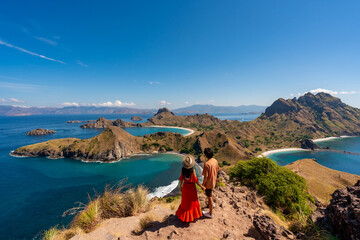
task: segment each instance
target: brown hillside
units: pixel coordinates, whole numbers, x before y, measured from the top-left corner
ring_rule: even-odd
[[[327,205],[331,199],[331,195],[336,189],[343,188],[347,186],[354,185],[360,178],[360,176],[330,169],[317,163],[315,159],[302,159],[304,160],[299,160],[285,166],[290,169],[307,180],[307,185],[309,189],[309,193],[317,198],[322,204]]]

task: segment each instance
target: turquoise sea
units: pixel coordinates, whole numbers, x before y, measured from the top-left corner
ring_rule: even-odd
[[[88,193],[92,195],[103,190],[106,184],[114,184],[121,180],[126,179],[128,184],[134,185],[143,184],[147,186],[153,194],[161,196],[169,192],[176,187],[181,167],[181,156],[170,154],[140,155],[109,164],[95,163],[85,163],[78,160],[68,159],[52,159],[35,157],[31,158],[25,157],[19,158],[8,155],[11,151],[21,146],[57,138],[76,137],[83,139],[92,137],[100,133],[103,129],[81,129],[79,124],[66,124],[67,120],[83,120],[96,119],[101,116],[89,115],[70,116],[0,117],[0,222],[0,233],[1,239],[31,239],[39,234],[43,230],[55,225],[65,225],[69,223],[71,217],[62,217],[63,212],[73,207],[76,201],[86,203],[88,199]],[[169,131],[187,134],[187,130],[171,128],[133,128],[124,130],[138,136],[159,131]],[[25,136],[26,132],[39,127],[57,130],[56,134],[44,136]],[[131,116],[125,115],[116,116],[112,115],[100,115],[110,119],[120,118],[129,121]],[[152,116],[143,116],[144,119]]]
[[[280,165],[284,166],[288,164],[297,160],[307,158],[316,159],[318,163],[323,165],[329,168],[337,170],[360,175],[360,155],[353,155],[342,153],[315,151],[316,152],[300,151],[290,151],[288,152],[280,152],[268,155],[268,157],[272,159]],[[336,150],[360,153],[360,137],[349,137],[347,138],[341,138],[333,139],[325,141],[317,142],[318,145],[322,147],[329,147]]]
[[[85,163],[78,160],[69,159],[27,158],[12,157],[8,154],[13,150],[22,146],[58,138],[75,137],[82,139],[90,138],[101,133],[104,129],[84,129],[80,128],[81,123],[67,124],[67,120],[95,120],[101,116],[112,120],[119,118],[129,122],[132,115],[102,115],[75,115],[0,117],[0,225],[0,239],[36,239],[42,231],[56,225],[62,226],[70,223],[71,217],[62,217],[63,212],[73,207],[76,202],[87,203],[89,193],[92,197],[97,192],[101,192],[107,184],[114,184],[123,179],[127,179],[127,183],[134,185],[143,184],[149,188],[153,195],[161,196],[169,192],[176,187],[181,167],[181,157],[173,154],[139,155],[113,163]],[[133,135],[140,136],[161,131],[169,131],[187,135],[187,130],[172,128],[153,128],[130,128],[124,129]],[[55,134],[44,136],[26,136],[25,133],[36,128],[44,128],[56,130]],[[221,115],[217,117],[250,121],[259,115],[243,115]],[[143,122],[154,115],[140,115],[145,119],[139,122]]]

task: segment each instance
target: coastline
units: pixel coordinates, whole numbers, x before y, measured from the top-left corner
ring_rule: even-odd
[[[280,149],[270,150],[263,153],[257,156],[260,157],[262,156],[267,157],[269,155],[280,152],[296,151],[310,151],[309,149],[295,148],[283,148],[285,149]]]
[[[357,137],[355,136],[349,136],[343,135],[345,136],[334,137],[320,138],[311,140],[314,142],[321,142],[333,140],[345,138]]]
[[[154,126],[150,126],[148,127],[167,128],[172,128],[186,130],[190,132],[186,134],[183,136],[188,136],[194,133],[195,131],[191,129],[187,128],[179,127],[169,126],[165,126],[158,125]]]

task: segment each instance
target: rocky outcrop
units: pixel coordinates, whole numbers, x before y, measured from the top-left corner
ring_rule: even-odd
[[[306,140],[302,140],[300,141],[301,147],[301,148],[306,149],[312,149],[310,150],[320,149],[320,147],[315,143],[313,141],[309,139],[304,139]]]
[[[32,130],[26,133],[26,135],[32,136],[36,136],[47,135],[56,133],[56,131],[47,129],[37,128],[39,129]]]
[[[351,240],[360,240],[360,180],[353,186],[352,186],[336,190],[332,195],[333,198],[331,199],[330,203],[326,209],[326,216],[332,226],[332,231],[342,239]]]
[[[139,121],[143,120],[143,118],[139,116],[132,116],[131,119],[133,121]]]
[[[101,117],[94,122],[84,124],[79,127],[84,128],[99,128],[99,129],[108,127],[113,126],[124,128],[131,127],[140,127],[144,126],[142,124],[138,124],[131,122],[127,122],[120,119],[117,119],[113,121],[105,119],[106,118]]]
[[[256,214],[254,216],[253,223],[256,230],[260,232],[263,239],[268,240],[279,240],[283,238],[290,239],[295,239],[295,237],[293,233],[282,226],[277,225],[269,216],[266,215],[262,215]]]

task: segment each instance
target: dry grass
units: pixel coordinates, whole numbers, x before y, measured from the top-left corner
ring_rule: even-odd
[[[48,230],[44,231],[42,239],[45,240],[65,240],[69,239],[75,235],[80,233],[89,232],[95,229],[99,223],[105,219],[116,217],[123,217],[132,216],[141,212],[145,212],[149,210],[148,190],[144,186],[139,186],[136,188],[131,188],[124,192],[124,187],[121,183],[113,187],[106,186],[106,187],[103,193],[95,198],[90,200],[88,204],[83,206],[81,211],[77,213],[70,225],[69,229],[60,229],[56,227],[51,228]],[[143,224],[145,227],[146,222],[150,222],[151,219],[144,219]]]
[[[301,176],[305,178],[307,183],[309,193],[317,198],[323,205],[327,205],[332,196],[330,196],[337,188],[343,188],[350,185],[354,185],[360,178],[360,176],[339,171],[334,170],[323,166],[319,164],[313,159],[302,159],[304,160],[299,160],[287,165],[286,167]]]

